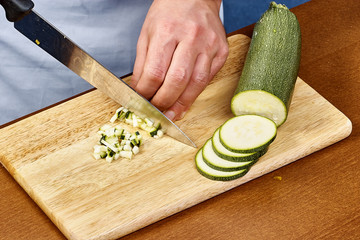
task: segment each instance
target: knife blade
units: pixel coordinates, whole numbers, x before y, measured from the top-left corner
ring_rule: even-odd
[[[0,4],[4,7],[7,19],[14,23],[14,27],[21,33],[34,43],[89,83],[121,105],[132,110],[138,115],[143,118],[147,117],[161,124],[163,130],[170,136],[190,146],[196,147],[193,141],[177,126],[146,99],[125,83],[122,79],[117,77],[61,32],[37,13],[33,9],[34,5],[31,0],[0,0]]]

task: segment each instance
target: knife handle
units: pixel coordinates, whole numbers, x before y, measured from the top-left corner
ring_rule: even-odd
[[[2,5],[5,10],[7,20],[11,22],[14,22],[20,20],[29,13],[34,6],[34,3],[30,0],[0,0],[0,4]]]

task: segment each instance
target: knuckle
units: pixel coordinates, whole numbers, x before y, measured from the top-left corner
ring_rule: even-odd
[[[207,85],[209,80],[209,74],[205,72],[201,72],[197,74],[196,74],[193,79],[193,83],[198,86],[202,87]]]
[[[160,84],[162,83],[165,76],[166,72],[163,68],[159,67],[148,67],[145,71],[146,76],[153,82],[157,83],[155,84]]]
[[[154,98],[151,102],[154,106],[155,105],[159,110],[163,111],[169,108],[172,104],[170,101],[165,98],[165,99]]]
[[[181,112],[187,111],[189,107],[189,103],[186,102],[181,99],[178,99],[174,105],[176,104],[178,109],[182,111]]]
[[[219,53],[220,58],[225,59],[228,57],[229,53],[229,48],[227,43],[222,46],[221,47]]]
[[[213,31],[209,32],[208,33],[206,39],[206,43],[202,45],[205,50],[205,54],[206,53],[210,56],[216,56],[224,59],[225,58],[226,59],[228,55],[228,44],[226,40],[220,35]]]
[[[214,60],[215,65],[219,65],[222,66],[226,61],[229,54],[229,50],[227,45],[225,45],[221,47],[220,48],[216,54],[216,57],[215,55],[213,62]]]
[[[173,33],[176,29],[176,25],[177,25],[174,21],[168,20],[166,21],[165,21],[160,25],[159,29],[160,33],[166,34],[169,33]]]
[[[220,55],[227,57],[229,53],[229,48],[227,40],[225,39],[223,42],[222,40],[219,48]]]
[[[188,25],[186,29],[187,35],[187,37],[191,44],[195,44],[201,37],[205,35],[204,27],[200,25],[201,24],[195,22]]]
[[[196,35],[196,36],[201,32],[202,28],[202,26],[197,22],[189,22],[187,28],[186,28],[188,32],[192,35]]]
[[[168,73],[168,77],[169,77],[171,81],[171,85],[174,87],[178,88],[182,86],[186,80],[187,76],[187,72],[186,70],[182,68],[178,68],[178,69],[172,71]]]
[[[171,104],[164,101],[160,102],[157,104],[159,109],[162,111],[166,110],[167,109],[171,106]]]
[[[170,107],[175,109],[180,113],[185,113],[189,110],[191,106],[194,102],[197,96],[193,98],[183,98],[181,97]],[[180,118],[182,118],[181,116]]]
[[[217,36],[214,36],[216,35],[211,33],[206,36],[206,41],[202,43],[202,48],[204,53],[210,56],[213,55],[216,50],[216,45],[218,44],[217,40]]]
[[[215,46],[219,41],[219,37],[217,33],[213,31],[212,31],[208,33],[207,36],[207,40],[209,45],[211,46]]]

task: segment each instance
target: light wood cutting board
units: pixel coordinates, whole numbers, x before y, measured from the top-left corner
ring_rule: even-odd
[[[90,92],[6,127],[0,130],[0,160],[9,172],[66,236],[71,239],[110,239],[117,238],[185,209],[246,182],[263,175],[343,139],[351,133],[352,126],[350,120],[303,81],[298,78],[288,119],[286,123],[279,128],[277,137],[266,155],[261,158],[244,177],[230,182],[219,182],[206,179],[195,170],[194,156],[198,149],[192,148],[166,136],[160,139],[146,137],[140,154],[131,160],[118,160],[110,163],[92,158],[92,146],[98,142],[97,129],[108,121],[119,106],[97,90]],[[212,134],[215,129],[231,116],[229,104],[243,65],[250,39],[243,35],[236,35],[229,38],[230,50],[228,61],[213,81],[199,97],[183,120],[176,123],[200,147]]]

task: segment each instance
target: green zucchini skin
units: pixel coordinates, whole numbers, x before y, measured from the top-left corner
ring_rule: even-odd
[[[229,181],[234,180],[243,176],[248,172],[250,168],[246,168],[236,171],[226,172],[213,169],[210,173],[208,170],[212,168],[207,165],[204,161],[202,152],[203,148],[200,148],[195,157],[195,163],[197,171],[203,176],[211,180],[220,181]]]
[[[274,95],[282,101],[286,108],[286,117],[279,125],[285,122],[289,109],[299,69],[301,53],[301,35],[299,23],[295,15],[284,5],[271,2],[269,8],[261,17],[255,25],[249,49],[238,85],[235,91],[233,99],[241,92],[251,90],[260,90],[268,92]],[[236,108],[231,110],[236,116]]]
[[[220,157],[215,153],[213,148],[212,145],[212,139],[210,138],[205,144],[202,149],[203,159],[206,164],[210,167],[216,170],[223,171],[235,171],[240,170],[245,168],[249,168],[255,163],[257,159],[244,162],[237,162],[229,161]]]

